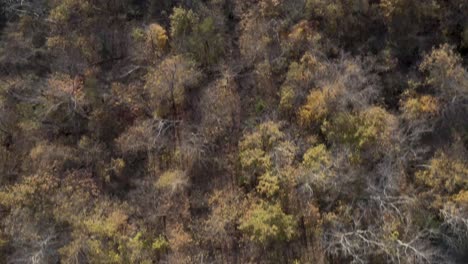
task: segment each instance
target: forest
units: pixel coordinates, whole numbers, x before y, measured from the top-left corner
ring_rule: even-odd
[[[0,0],[0,264],[393,264],[468,264],[468,0]]]

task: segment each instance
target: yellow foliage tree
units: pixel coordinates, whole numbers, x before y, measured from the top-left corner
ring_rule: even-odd
[[[326,136],[329,142],[343,144],[349,147],[353,152],[352,156],[358,161],[368,151],[371,157],[376,158],[390,149],[392,144],[392,139],[398,123],[395,117],[384,109],[379,107],[372,107],[356,115],[345,113],[340,113],[330,121],[324,122],[321,129]]]
[[[430,53],[425,56],[419,68],[423,72],[427,73],[427,77],[426,81],[428,85],[430,85],[447,100],[449,100],[455,96],[459,95],[468,96],[468,74],[462,65],[460,55],[455,52],[453,48],[446,43],[438,48],[434,48]]]
[[[301,126],[305,128],[309,128],[315,126],[320,126],[321,124],[329,114],[331,111],[334,103],[336,99],[336,95],[339,91],[330,86],[326,86],[322,89],[316,90],[311,91],[308,96],[305,104],[299,109],[298,116],[299,122]]]
[[[457,194],[459,191],[468,189],[468,166],[466,160],[451,157],[442,152],[438,152],[429,163],[429,168],[418,172],[416,176],[420,181],[431,188],[439,194]]]
[[[154,23],[149,25],[146,34],[146,46],[152,50],[154,54],[158,55],[165,51],[167,47],[168,41],[168,37],[165,29],[161,26],[158,24]]]
[[[403,116],[409,120],[414,120],[425,119],[433,117],[437,115],[439,111],[439,104],[438,99],[434,97],[429,95],[424,95],[422,96],[409,98],[402,103]]]
[[[285,214],[279,204],[270,204],[262,202],[258,203],[254,203],[241,219],[240,221],[239,230],[240,230],[247,235],[248,239],[262,244],[266,244],[277,241],[288,241],[292,239],[296,233],[296,224],[292,215]]]

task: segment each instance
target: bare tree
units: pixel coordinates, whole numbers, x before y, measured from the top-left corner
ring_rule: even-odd
[[[454,204],[449,204],[444,206],[444,207],[440,212],[444,220],[442,226],[443,227],[442,232],[443,230],[442,236],[451,249],[459,253],[465,254],[468,244],[468,213],[464,212],[462,208],[457,208]]]
[[[16,246],[18,249],[13,256],[8,259],[7,264],[40,264],[57,263],[59,258],[57,249],[61,246],[58,242],[58,236],[52,229],[51,231],[33,241],[17,241]]]
[[[377,257],[382,258],[389,263],[412,263],[410,264],[448,263],[448,258],[436,247],[431,243],[431,239],[435,238],[435,233],[431,230],[413,226],[413,220],[411,217],[411,210],[416,204],[416,199],[410,197],[395,195],[371,187],[370,192],[370,203],[368,204],[357,202],[355,206],[359,213],[354,212],[352,219],[349,223],[334,223],[331,228],[324,233],[323,242],[326,251],[331,255],[337,257],[348,257],[352,259],[352,263],[372,263],[371,259]]]
[[[9,17],[21,15],[31,15],[37,17],[41,17],[45,15],[46,11],[46,5],[45,1],[41,0],[4,0],[2,5],[0,5],[1,8],[0,11],[5,14]]]

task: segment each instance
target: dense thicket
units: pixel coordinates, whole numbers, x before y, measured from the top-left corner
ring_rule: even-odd
[[[0,263],[76,263],[320,263],[468,263],[468,2],[464,0],[10,0],[2,0],[0,6]]]

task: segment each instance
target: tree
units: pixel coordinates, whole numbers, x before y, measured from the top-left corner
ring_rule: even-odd
[[[424,120],[436,117],[439,111],[439,101],[434,97],[429,95],[425,95],[417,97],[409,97],[406,101],[402,102],[402,109],[404,117],[412,122],[416,122],[419,120]]]
[[[419,67],[421,71],[427,74],[426,83],[432,87],[439,94],[446,100],[450,100],[455,96],[466,96],[468,93],[468,74],[461,64],[461,58],[449,45],[445,44],[440,46],[439,48],[435,48],[428,54],[424,58]]]
[[[188,10],[180,7],[175,7],[170,17],[171,21],[171,36],[174,38],[184,39],[192,32],[195,25],[199,19],[197,15],[192,10]],[[178,43],[181,44],[183,43]]]
[[[295,236],[295,222],[292,216],[284,213],[279,204],[269,204],[262,202],[259,203],[254,203],[241,219],[240,222],[239,229],[247,235],[248,239],[262,244],[266,244],[277,241],[289,241]]]
[[[332,61],[327,60],[318,54],[314,54],[306,52],[299,63],[295,62],[291,63],[286,79],[281,87],[280,102],[279,109],[285,113],[292,114],[292,110],[298,108],[300,104],[305,104],[297,113],[299,118],[299,122],[306,127],[315,123],[319,125],[323,118],[325,118],[328,112],[342,112],[355,110],[356,111],[364,109],[377,100],[380,94],[380,88],[378,85],[378,78],[373,71],[375,63],[372,57],[355,58],[344,55]],[[310,97],[308,100],[306,94]]]
[[[38,142],[38,144],[32,148],[29,154],[30,160],[28,167],[33,171],[42,171],[48,173],[50,172],[63,173],[73,167],[78,165],[82,162],[79,158],[78,151],[75,149],[67,146],[55,144],[49,144],[46,142]]]
[[[189,41],[190,45],[189,49],[196,61],[200,62],[203,65],[215,65],[219,61],[221,57],[224,53],[225,45],[224,39],[222,33],[222,24],[218,26],[218,23],[214,17],[207,17],[200,22],[197,26],[192,36]]]
[[[347,12],[343,6],[340,1],[331,1],[331,3],[326,3],[326,1],[318,0],[307,0],[306,3],[306,11],[311,15],[316,15],[320,17],[324,22],[322,26],[325,27],[328,33],[343,34],[341,26],[344,26],[340,22],[340,18],[346,18],[345,12]]]
[[[86,104],[83,79],[79,76],[73,77],[63,74],[58,74],[48,79],[48,88],[44,93],[47,101],[46,105],[47,109],[44,115],[45,122],[51,122],[54,129],[73,131],[72,133],[76,135],[83,131],[85,122],[87,118],[87,114],[84,109]]]
[[[431,27],[435,32],[439,32],[439,28],[433,24],[440,19],[442,13],[438,1],[427,0],[423,1],[405,0],[385,0],[380,2],[378,6],[379,10],[379,15],[382,17],[386,27],[389,32],[388,35],[390,41],[389,45],[395,53],[397,58],[403,61],[413,61],[414,55],[427,50],[433,45],[439,42],[437,34],[432,35],[428,34],[423,37],[419,37],[419,33],[422,28]]]
[[[180,119],[181,109],[185,102],[186,98],[186,94],[190,88],[196,86],[201,76],[200,72],[196,67],[193,61],[187,59],[182,56],[178,55],[169,57],[164,60],[154,69],[148,73],[145,88],[149,91],[154,102],[155,116],[162,117],[168,116],[176,120]]]
[[[126,31],[122,30],[126,9],[128,6],[128,0],[119,0],[115,1],[111,4],[105,0],[92,1],[88,0],[77,0],[57,1],[49,1],[50,12],[48,18],[50,29],[50,33],[47,39],[47,45],[53,52],[59,56],[55,64],[55,67],[70,70],[72,74],[84,73],[85,69],[91,66],[97,65],[101,66],[105,62],[117,60],[125,56],[126,38]],[[101,27],[105,24],[106,30]]]
[[[154,23],[149,25],[146,34],[146,45],[152,49],[153,53],[158,53],[163,52],[166,48],[168,40],[168,37],[165,29],[158,24]]]
[[[451,254],[462,257],[465,253],[467,248],[466,240],[468,236],[468,227],[466,201],[467,192],[465,191],[456,196],[454,200],[450,202],[446,203],[440,211],[441,217],[443,218],[443,222],[441,226],[444,231],[444,236],[443,240],[448,246]]]
[[[202,112],[201,128],[205,137],[205,138],[213,140],[215,142],[220,139],[222,140],[239,125],[240,99],[237,93],[237,88],[232,76],[227,75],[216,81],[203,90],[202,93],[200,103],[200,108]]]
[[[296,24],[292,26],[287,33],[287,36],[283,37],[281,44],[284,50],[288,52],[292,58],[299,57],[306,52],[312,50],[319,50],[321,45],[323,45],[323,38],[321,33],[317,29],[316,23],[304,19],[300,21]]]
[[[289,165],[293,162],[296,149],[293,143],[285,140],[286,135],[280,131],[280,125],[271,121],[260,124],[253,133],[245,135],[241,142],[239,144],[239,156],[245,182],[251,184],[256,184],[257,178],[261,176],[263,177],[263,183],[267,183],[271,177],[279,177],[278,172],[283,168]],[[271,187],[276,188],[273,184]],[[262,190],[264,186],[259,188]]]
[[[316,172],[319,172],[330,167],[331,163],[331,156],[324,144],[321,144],[314,147],[308,149],[304,155],[303,161],[303,165],[307,168],[312,170]]]
[[[363,204],[360,200],[350,204],[338,204],[332,212],[323,213],[322,219],[323,223],[322,244],[325,250],[332,255],[334,260],[341,261],[353,261],[357,263],[365,263],[376,260],[407,263],[434,263],[450,261],[450,257],[444,254],[445,249],[431,246],[433,235],[431,229],[432,219],[423,213],[418,205],[418,201],[411,196],[404,195],[400,196],[386,193],[379,190],[369,190],[366,195],[370,201]]]
[[[393,134],[398,124],[396,118],[380,107],[372,107],[356,115],[345,113],[338,114],[333,120],[324,122],[321,129],[330,143],[341,144],[350,147],[353,157],[359,160],[365,156],[366,152],[369,157],[376,158],[392,148]]]
[[[327,37],[324,49],[328,49],[329,52],[333,53],[335,44],[341,45],[343,44],[348,46],[347,49],[352,50],[358,49],[360,45],[370,45],[372,50],[374,44],[370,41],[375,34],[382,29],[379,15],[375,15],[375,3],[367,0],[354,0],[350,1],[334,0],[330,1],[318,0],[306,0],[304,10],[307,18],[313,21],[316,27],[320,29],[321,34]],[[327,41],[329,39],[334,41]]]
[[[293,62],[289,67],[286,79],[281,88],[280,109],[285,112],[291,112],[304,98],[306,92],[316,84],[317,79],[325,73],[326,67],[318,58],[318,57],[310,53],[306,53],[301,59],[300,62]]]
[[[178,7],[173,10],[171,17],[170,15],[171,25],[171,35],[174,40],[173,42],[177,50],[183,52],[187,52],[198,62],[204,66],[214,65],[220,58],[220,57],[224,52],[224,42],[222,34],[223,23],[221,21],[217,21],[215,17],[209,15],[204,18],[200,18],[200,16],[193,11]]]
[[[240,23],[241,29],[241,33],[239,37],[239,42],[240,52],[244,61],[248,66],[258,61],[266,61],[270,62],[274,60],[280,52],[279,40],[274,33],[276,29],[273,21],[257,15],[259,13],[258,6],[252,6],[249,10],[245,10],[246,14],[242,14],[242,19]]]
[[[468,167],[463,159],[464,158],[451,158],[442,152],[438,152],[430,162],[428,169],[419,171],[416,176],[420,181],[429,187],[435,192],[441,195],[451,195],[456,194],[468,187]]]
[[[22,16],[27,15],[41,17],[47,12],[45,1],[41,1],[19,0],[5,0],[0,7],[1,12],[6,14],[9,17]]]
[[[265,17],[273,17],[277,16],[281,13],[282,3],[283,5],[282,1],[278,0],[263,0],[259,2],[260,13]]]
[[[166,31],[160,24],[156,23],[152,23],[144,27],[136,27],[132,29],[131,35],[133,42],[132,52],[132,56],[144,62],[148,62],[152,64],[158,61],[158,59],[162,56],[168,51],[169,43],[169,37]]]
[[[302,126],[306,128],[320,125],[325,119],[329,113],[330,104],[335,100],[335,96],[333,94],[333,90],[325,88],[325,91],[317,90],[311,91],[307,98],[306,104],[302,106],[299,110],[298,114],[299,122]]]
[[[223,252],[227,252],[236,246],[237,240],[235,236],[237,232],[237,226],[241,217],[247,208],[247,200],[241,189],[237,188],[229,188],[225,189],[215,190],[210,196],[208,200],[209,204],[212,209],[208,218],[204,223],[204,227],[207,235],[205,239],[219,246]]]
[[[168,171],[159,176],[158,180],[155,183],[155,187],[161,189],[168,189],[173,193],[181,189],[185,188],[188,184],[188,180],[185,172],[178,170],[174,170],[172,171]]]

